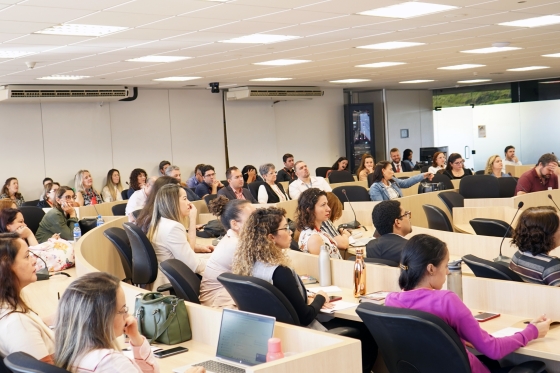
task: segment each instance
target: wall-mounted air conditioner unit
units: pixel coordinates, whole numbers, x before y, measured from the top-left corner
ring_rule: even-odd
[[[72,86],[52,85],[6,85],[0,87],[0,102],[17,103],[60,102],[105,102],[118,101],[128,98],[132,93],[133,89],[123,86],[85,86],[76,85]]]
[[[229,88],[226,94],[226,99],[229,101],[242,100],[260,100],[277,101],[310,99],[323,96],[324,95],[324,91],[317,87],[269,87],[247,86],[245,87]]]

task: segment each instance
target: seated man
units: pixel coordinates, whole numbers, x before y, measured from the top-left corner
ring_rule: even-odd
[[[205,164],[199,164],[195,166],[194,172],[194,176],[193,176],[187,180],[187,187],[192,188],[194,188],[203,181],[202,172],[201,170],[204,165]]]
[[[515,191],[515,195],[520,195],[533,192],[544,191],[551,189],[558,189],[558,177],[555,172],[558,167],[558,158],[553,154],[548,153],[541,156],[538,161],[536,166],[522,174],[518,181]]]
[[[276,181],[278,182],[291,181],[296,179],[298,177],[295,175],[294,166],[294,158],[292,154],[287,153],[283,155],[284,168],[278,171]]]
[[[185,191],[187,195],[187,199],[192,202],[193,201],[201,200],[200,199],[196,193],[194,192],[184,184],[181,180],[181,172],[179,167],[174,165],[171,165],[166,168],[165,175],[168,176],[172,177],[178,180],[180,185],[182,186]]]
[[[230,200],[237,199],[242,199],[250,201],[252,203],[258,203],[249,190],[245,188],[243,188],[244,182],[243,176],[240,170],[234,166],[228,168],[226,172],[226,178],[229,185],[219,190],[217,194],[222,195],[226,197]]]
[[[400,262],[401,251],[408,240],[403,237],[412,232],[411,217],[410,211],[405,211],[398,200],[389,200],[381,202],[374,207],[372,214],[372,220],[377,232],[382,236],[369,242],[366,246],[366,253],[368,258],[375,258],[393,261],[397,266]]]
[[[216,179],[216,175],[214,167],[210,165],[205,165],[201,170],[203,177],[203,181],[196,187],[195,192],[200,198],[204,198],[204,196],[211,194],[217,194],[218,190],[224,187],[220,181]]]
[[[506,147],[504,151],[505,155],[505,159],[503,161],[503,167],[502,172],[506,174],[506,165],[522,165],[522,164],[515,155],[515,149],[516,148],[511,145],[510,145]]]
[[[161,161],[159,165],[159,170],[160,176],[166,176],[166,172],[167,168],[172,164],[168,161],[164,160],[165,161]]]
[[[392,160],[392,164],[393,172],[398,173],[403,172],[407,172],[412,171],[412,168],[409,163],[405,162],[401,162],[401,157],[400,152],[398,148],[392,148],[390,151],[390,155]]]
[[[325,179],[321,177],[311,177],[307,165],[303,161],[299,161],[295,163],[295,172],[298,179],[289,184],[289,193],[290,197],[294,200],[298,199],[301,193],[310,188],[317,188],[323,191],[331,193],[332,189]]]
[[[134,222],[135,219],[132,213],[137,210],[144,208],[153,186],[158,177],[150,177],[146,182],[145,186],[141,189],[134,192],[128,200],[125,211],[129,222]]]

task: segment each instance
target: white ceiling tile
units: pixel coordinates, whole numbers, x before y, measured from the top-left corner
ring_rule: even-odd
[[[30,34],[16,40],[13,43],[27,44],[32,45],[56,45],[61,46],[69,44],[87,40],[93,37],[72,36],[52,35],[34,34]]]
[[[226,25],[235,21],[228,20],[205,18],[203,18],[173,17],[175,18],[166,19],[161,21],[155,22],[145,26],[146,28],[155,29],[173,30],[190,31],[194,31],[222,25]]]
[[[331,19],[340,16],[340,14],[333,13],[317,12],[313,12],[302,10],[290,10],[285,12],[281,12],[265,16],[254,18],[255,21],[264,22],[284,23],[291,24],[298,24],[311,22]]]
[[[0,12],[0,20],[3,21],[43,22],[52,23],[63,23],[78,17],[84,16],[91,13],[93,11],[87,10],[57,8],[37,7],[21,5],[17,5]]]
[[[167,17],[160,15],[151,15],[145,14],[129,13],[123,16],[123,13],[110,11],[102,11],[79,19],[74,23],[93,25],[121,26],[124,27],[137,27],[149,23],[159,21]],[[2,14],[0,11],[0,17]]]
[[[268,7],[249,5],[244,5],[234,2],[232,3],[227,3],[209,8],[203,9],[188,13],[186,16],[200,18],[209,18],[229,20],[241,20],[264,16],[280,12],[283,10],[273,7]]]
[[[246,35],[258,33],[281,34],[289,33],[285,30],[290,26],[285,24],[279,23],[266,22],[248,21],[241,21],[239,22],[231,23],[221,26],[212,27],[210,30],[213,32],[238,34],[241,35]]]
[[[29,0],[25,2],[26,7],[27,6],[52,7],[57,8],[75,9],[94,10],[100,10],[119,5],[126,2],[128,2],[131,0],[98,0],[92,1],[60,0]],[[3,3],[6,0],[2,0]]]
[[[17,33],[28,34],[33,32],[42,30],[51,26],[51,23],[27,22],[9,21],[3,20],[0,24],[0,32],[13,33]]]
[[[153,14],[158,15],[178,15],[183,13],[195,11],[206,8],[212,8],[221,5],[216,3],[200,1],[178,0],[160,0],[156,1],[150,0],[135,0],[137,1],[127,3],[123,5],[112,8],[111,11],[127,13]]]

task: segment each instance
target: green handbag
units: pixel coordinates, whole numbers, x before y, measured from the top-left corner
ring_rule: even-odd
[[[184,301],[174,296],[165,296],[158,292],[151,292],[138,294],[135,303],[135,311],[139,332],[149,340],[170,345],[181,343],[192,339],[192,333],[186,308]]]

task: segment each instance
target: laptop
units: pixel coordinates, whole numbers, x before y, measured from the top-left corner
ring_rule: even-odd
[[[273,335],[275,321],[274,317],[265,316],[252,313],[229,309],[224,309],[222,315],[219,337],[215,359],[172,369],[174,373],[183,373],[189,368],[193,366],[203,366],[208,372],[221,373],[244,373],[246,367],[260,364],[266,362],[266,356],[268,349],[268,341]]]

